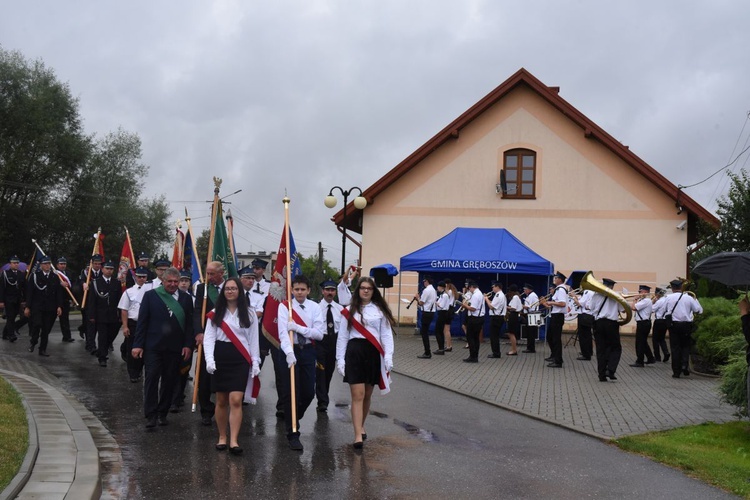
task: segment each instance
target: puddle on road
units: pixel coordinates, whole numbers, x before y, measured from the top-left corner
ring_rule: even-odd
[[[424,442],[428,443],[433,442],[438,442],[437,436],[432,432],[428,430],[420,428],[411,424],[401,421],[397,419],[393,419],[393,422],[397,425],[403,428],[408,432],[413,435],[417,437]]]

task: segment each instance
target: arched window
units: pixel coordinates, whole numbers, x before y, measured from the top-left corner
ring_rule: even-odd
[[[501,173],[501,184],[503,187],[503,198],[526,199],[535,199],[536,157],[536,152],[526,149],[514,149],[505,152],[503,169]]]

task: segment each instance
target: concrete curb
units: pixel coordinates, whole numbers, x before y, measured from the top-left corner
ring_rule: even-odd
[[[17,474],[0,494],[0,500],[7,500],[15,498],[20,492],[26,484],[31,475],[39,450],[39,444],[37,427],[31,407],[27,403],[25,399],[22,399],[22,403],[25,409],[28,425],[28,439],[29,441],[26,454]],[[9,380],[7,381],[22,395],[18,387]]]
[[[1,374],[23,395],[29,419],[30,452],[33,433],[34,449],[32,453],[28,452],[20,471],[11,483],[14,487],[12,492],[7,488],[2,493],[10,498],[17,496],[34,498],[40,495],[49,495],[57,498],[84,499],[100,498],[102,491],[100,472],[99,454],[91,434],[82,417],[62,393],[45,382],[30,376],[0,369]],[[45,465],[34,470],[36,464]],[[35,411],[39,414],[40,419],[36,418]],[[72,465],[70,458],[75,458]]]

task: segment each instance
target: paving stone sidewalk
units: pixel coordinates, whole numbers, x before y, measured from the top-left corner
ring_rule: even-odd
[[[421,336],[413,334],[414,328],[402,327],[395,341],[394,371],[507,409],[599,438],[608,439],[708,422],[724,422],[736,420],[735,408],[722,402],[718,390],[719,380],[694,374],[678,379],[672,379],[670,363],[658,363],[641,368],[627,366],[635,361],[634,337],[622,337],[623,353],[617,373],[618,381],[602,383],[598,380],[595,357],[589,361],[577,361],[578,349],[572,342],[563,351],[564,365],[562,369],[548,368],[544,358],[549,356],[549,349],[539,341],[536,354],[524,354],[519,351],[518,356],[506,356],[509,346],[502,344],[503,354],[501,359],[487,359],[490,349],[488,341],[481,345],[478,364],[461,362],[468,355],[463,339],[454,339],[452,352],[425,360],[416,358],[423,350]],[[568,341],[570,334],[564,334],[563,345]],[[432,350],[437,349],[435,341],[431,336]]]

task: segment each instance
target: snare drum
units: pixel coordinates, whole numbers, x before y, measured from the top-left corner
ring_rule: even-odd
[[[527,325],[530,326],[538,326],[542,325],[542,313],[540,312],[529,312],[527,316]]]

